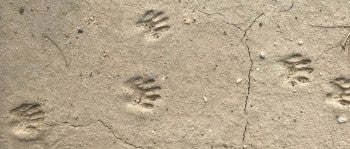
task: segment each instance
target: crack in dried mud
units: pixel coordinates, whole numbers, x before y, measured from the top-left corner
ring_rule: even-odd
[[[249,46],[246,41],[242,41],[245,45],[247,49],[250,62],[250,67],[248,71],[248,80],[247,85],[248,85],[247,89],[247,93],[245,101],[244,110],[244,114],[247,116],[248,115],[247,108],[248,103],[249,99],[250,92],[251,86],[251,74],[253,67],[254,61],[252,60],[251,53]],[[245,148],[245,141],[247,129],[249,123],[246,117],[246,123],[244,129],[244,133],[243,131],[242,137],[243,149]]]
[[[295,3],[293,0],[291,6],[288,6],[290,7],[286,9],[279,12],[285,12],[289,11],[294,7],[294,3]]]
[[[120,141],[121,141],[126,144],[134,147],[135,148],[139,148],[143,149],[143,147],[139,146],[138,146],[127,141],[120,137],[118,137],[112,129],[112,127],[107,125],[108,124],[103,123],[105,122],[101,120],[97,120],[105,127],[113,134],[114,138]]]
[[[251,52],[249,47],[247,43],[245,42],[247,41],[243,41],[247,49],[250,62],[250,67],[248,71],[248,80],[247,85],[248,83],[247,92],[245,103],[244,110],[245,114],[247,114],[247,106],[249,98],[250,93],[251,81],[251,74],[253,67],[254,62],[251,57]]]
[[[244,30],[244,33],[242,39],[241,37],[241,42],[245,45],[247,50],[250,63],[250,66],[248,72],[247,79],[248,77],[247,88],[247,93],[245,101],[244,109],[244,113],[247,117],[248,113],[247,110],[247,106],[248,104],[251,87],[251,73],[253,70],[253,66],[254,62],[251,55],[251,51],[249,46],[247,42],[245,42],[249,39],[247,37],[246,39],[247,33],[259,18],[264,15],[264,11],[263,13],[259,14],[250,24],[247,29]],[[247,128],[249,123],[246,116],[246,123],[244,127],[244,132],[243,130],[242,139],[243,149],[245,149],[246,148],[245,143]]]
[[[264,11],[263,13],[259,14],[251,23],[248,27],[248,28],[244,30],[244,34],[242,38],[246,37],[247,33],[247,31],[251,29],[251,28],[260,17],[264,15]]]
[[[243,149],[245,148],[245,144],[244,146],[246,134],[248,124],[248,120],[245,125],[242,139],[243,145]]]

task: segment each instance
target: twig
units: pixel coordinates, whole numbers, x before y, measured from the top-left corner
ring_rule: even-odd
[[[69,65],[68,61],[64,54],[63,50],[58,46],[54,40],[45,34],[43,34],[43,38],[44,37],[50,40],[59,51],[62,56],[63,60],[64,58],[65,66],[68,67]]]
[[[341,45],[342,48],[345,52],[346,49],[347,43],[350,37],[350,32],[349,32],[345,39],[345,40]]]
[[[331,26],[323,25],[315,25],[311,24],[312,27],[326,28],[350,28],[350,25],[335,25]]]

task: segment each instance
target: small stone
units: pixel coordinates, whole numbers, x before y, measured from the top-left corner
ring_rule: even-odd
[[[299,45],[303,45],[303,41],[301,40],[299,40],[298,43]]]
[[[265,52],[260,52],[259,56],[261,59],[265,59],[266,55]]]
[[[242,82],[242,79],[240,78],[236,80],[237,85],[238,84]]]
[[[193,19],[187,18],[185,20],[184,18],[184,23],[187,25],[191,24],[193,21]]]
[[[203,101],[206,102],[209,100],[205,97],[203,97]]]
[[[324,74],[321,72],[318,74],[321,76]]]
[[[339,116],[337,119],[337,120],[340,124],[348,122],[348,119],[344,116]]]
[[[273,45],[276,46],[278,45],[277,42],[274,42]]]
[[[104,56],[102,57],[107,57],[107,53],[104,51],[102,55]]]

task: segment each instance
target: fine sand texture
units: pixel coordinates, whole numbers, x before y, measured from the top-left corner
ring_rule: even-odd
[[[165,1],[155,0],[140,1],[118,0],[0,0],[0,149],[216,149],[298,149],[307,148],[318,149],[323,148],[350,149],[350,75],[350,0],[325,0],[319,1],[297,0],[257,0],[253,1],[239,0],[169,0]]]

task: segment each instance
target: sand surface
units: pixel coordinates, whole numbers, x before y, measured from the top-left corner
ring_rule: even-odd
[[[169,149],[246,149],[289,148],[295,149],[308,148],[333,148],[350,149],[350,71],[350,0],[325,0],[319,1],[297,0],[266,0],[262,1],[230,0],[174,0],[162,1],[156,0],[140,1],[118,0],[83,0],[79,1],[65,0],[0,0],[0,149],[7,149],[91,149]]]

